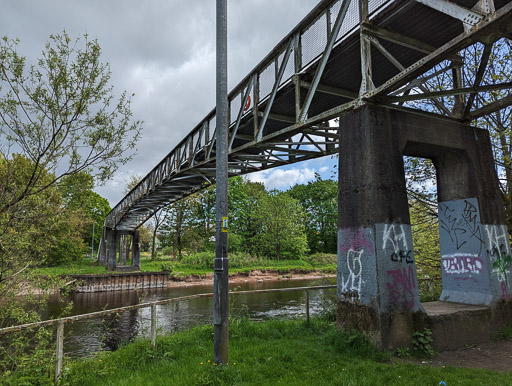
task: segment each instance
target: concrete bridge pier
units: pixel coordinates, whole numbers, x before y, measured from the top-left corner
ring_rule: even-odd
[[[99,259],[100,265],[106,265],[107,271],[136,271],[140,270],[140,234],[138,230],[128,231],[120,231],[107,227],[103,227],[102,239],[100,249],[100,255]],[[131,265],[126,265],[129,257],[126,245],[127,235],[132,237],[130,250],[131,254]],[[119,256],[119,262],[118,260],[117,245],[119,241],[120,245]]]
[[[107,257],[107,271],[115,271],[117,264],[117,253],[118,231],[107,227],[106,230]]]
[[[440,300],[493,307],[511,292],[510,268],[505,267],[500,274],[492,265],[510,254],[504,211],[498,189],[488,132],[465,125],[457,121],[407,111],[388,109],[367,104],[340,117],[338,253],[338,327],[363,330],[380,348],[387,349],[410,345],[413,331],[421,330],[430,323],[420,300],[403,165],[403,155],[431,158],[437,170],[441,248],[443,291]]]
[[[132,266],[133,270],[140,270],[140,235],[139,230],[135,230],[133,231],[132,232]]]
[[[106,239],[107,241],[106,231],[106,227],[103,227],[102,232],[102,236],[101,236],[99,252],[98,257],[98,264],[102,266],[106,266],[107,256],[107,244]]]

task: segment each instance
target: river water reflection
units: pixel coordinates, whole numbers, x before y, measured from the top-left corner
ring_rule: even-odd
[[[150,325],[150,307],[136,310],[125,311],[117,315],[109,315],[105,317],[89,319],[65,324],[64,352],[66,356],[73,357],[89,356],[100,350],[115,350],[119,345],[130,341],[139,336],[148,336]],[[71,315],[75,315],[158,300],[212,292],[212,284],[188,287],[162,288],[140,291],[120,291],[89,293],[76,293],[69,296],[67,302],[73,302]],[[246,314],[252,320],[305,318],[305,294],[302,290],[295,292],[285,292],[239,295],[230,297],[230,309],[232,315]],[[210,323],[212,319],[213,300],[210,296],[157,306],[157,324],[158,332],[170,332]],[[269,280],[258,283],[253,281],[241,283],[230,283],[230,289],[243,291],[260,289],[283,288],[330,284],[327,280]],[[310,315],[316,315],[324,309],[325,292],[334,290],[310,291]],[[62,310],[63,304],[53,299],[48,306],[48,313],[44,318],[56,318]]]

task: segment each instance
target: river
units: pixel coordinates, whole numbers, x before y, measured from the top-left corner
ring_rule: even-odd
[[[121,344],[126,343],[139,336],[149,336],[150,320],[150,307],[122,312],[118,315],[82,320],[65,324],[64,354],[72,358],[90,356],[101,350],[114,350]],[[162,288],[140,291],[135,290],[88,293],[76,293],[69,295],[64,304],[55,298],[51,299],[48,305],[48,312],[43,318],[58,318],[65,304],[72,302],[70,315],[75,315],[158,300],[212,292],[212,284],[186,287]],[[251,320],[305,318],[305,293],[301,291],[257,294],[245,294],[230,297],[230,314],[237,316],[247,315]],[[198,325],[210,323],[212,318],[213,300],[211,296],[157,306],[157,323],[158,333],[178,331]],[[241,291],[264,289],[298,287],[316,285],[333,284],[325,280],[266,280],[260,283],[252,281],[237,283],[230,283],[230,290]],[[327,292],[332,290],[310,291],[310,314],[314,316],[325,308]]]

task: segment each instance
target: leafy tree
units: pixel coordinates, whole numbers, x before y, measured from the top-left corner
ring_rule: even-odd
[[[24,212],[20,214],[18,206],[7,207],[0,216],[0,328],[15,324],[35,322],[40,319],[41,311],[45,309],[48,296],[64,284],[60,277],[44,277],[34,274],[32,267],[45,263],[52,259],[52,254],[57,253],[61,256],[67,256],[75,250],[65,250],[65,255],[58,249],[64,246],[63,241],[78,248],[83,244],[75,221],[82,220],[64,207],[61,192],[55,187],[49,187],[38,194],[29,196],[24,201]],[[14,373],[19,374],[19,378],[29,383],[39,383],[51,370],[53,344],[51,331],[41,328],[35,333],[20,332],[3,337],[0,346],[0,370],[1,374]],[[33,162],[22,155],[14,154],[10,159],[0,158],[0,205],[11,202],[12,198],[18,196],[32,174]],[[54,175],[44,170],[38,170],[42,183],[53,179]],[[31,289],[40,288],[40,293],[32,293]],[[25,296],[19,297],[22,290]]]
[[[228,187],[229,211],[230,225],[229,250],[235,252],[234,248],[241,248],[247,253],[257,255],[258,253],[256,240],[256,236],[261,232],[261,225],[257,217],[258,209],[261,201],[264,196],[268,195],[263,184],[256,182],[252,182],[239,176],[229,178]]]
[[[62,194],[64,203],[67,208],[82,212],[87,221],[81,229],[82,237],[87,246],[92,245],[93,227],[93,223],[95,228],[94,237],[94,246],[98,246],[101,238],[101,230],[103,226],[105,217],[111,210],[109,202],[97,193],[92,190],[94,187],[94,178],[88,173],[84,171],[65,177],[59,182],[58,187]]]
[[[256,218],[261,227],[261,230],[256,237],[258,250],[266,256],[278,259],[285,258],[299,259],[307,252],[307,238],[305,233],[304,222],[305,214],[299,202],[287,194],[276,191],[272,191],[267,195],[263,196],[258,207]]]
[[[83,231],[88,219],[85,207],[104,212],[105,208],[98,204],[85,205],[89,200],[98,201],[98,195],[87,194],[83,197],[71,187],[71,179],[83,172],[90,173],[99,184],[112,176],[119,166],[131,157],[141,129],[141,122],[132,120],[129,97],[124,92],[116,101],[110,81],[109,66],[100,62],[101,51],[98,42],[87,38],[73,40],[64,34],[51,36],[39,59],[28,60],[17,52],[18,40],[0,39],[0,304],[0,326],[37,321],[48,294],[62,283],[59,278],[43,278],[34,274],[31,268],[42,263],[52,263],[84,253]],[[28,340],[17,336],[13,345],[8,344],[0,349],[0,372],[11,371],[32,361],[23,353],[28,345],[35,346]],[[24,305],[19,298],[20,293],[30,293],[33,287],[44,290]],[[40,358],[53,358],[43,353]]]
[[[493,113],[476,120],[473,124],[489,130],[492,143],[497,175],[500,182],[501,194],[505,208],[505,213],[509,234],[512,235],[512,159],[511,155],[512,143],[512,106],[507,106]],[[512,78],[511,70],[512,66],[512,43],[510,39],[503,38],[495,43],[490,51],[488,65],[483,77],[482,84],[490,85],[511,82]],[[475,79],[479,63],[485,51],[485,46],[478,44],[468,48],[464,53],[465,57],[473,63],[471,70],[464,73],[466,84],[472,84]],[[476,109],[489,104],[512,97],[510,90],[495,90],[487,92],[479,92],[475,102]]]
[[[188,197],[188,208],[190,212],[187,217],[187,222],[189,227],[188,234],[185,235],[190,247],[195,250],[201,250],[208,249],[210,242],[210,238],[215,235],[215,222],[216,194],[215,185],[212,185],[203,190]]]
[[[309,250],[313,253],[317,252],[332,253],[336,253],[337,249],[337,232],[338,200],[338,186],[337,182],[329,179],[324,181],[316,172],[314,181],[310,181],[307,185],[295,185],[287,192],[290,196],[298,200],[306,213],[306,222],[305,224]]]
[[[152,231],[153,229],[152,236],[152,243],[151,256],[151,260],[154,261],[156,256],[155,250],[156,246],[157,233],[161,225],[165,222],[167,215],[165,208],[160,208],[154,212],[152,218],[153,224]]]
[[[166,209],[166,216],[161,228],[162,239],[166,245],[172,245],[173,251],[173,257],[181,257],[184,244],[183,241],[187,220],[190,213],[190,201],[186,198],[169,205]]]
[[[475,96],[473,108],[477,109],[499,101],[503,101],[503,108],[475,120],[470,124],[489,130],[493,149],[495,168],[500,185],[501,194],[505,208],[506,219],[509,232],[512,236],[512,160],[511,156],[512,142],[512,106],[506,104],[507,99],[512,97],[509,90],[505,89],[479,92]],[[475,83],[482,58],[488,55],[487,68],[482,74],[481,85],[503,84],[512,81],[512,43],[510,39],[503,38],[492,44],[476,43],[463,50],[459,54],[466,64],[462,73],[461,87],[473,87]],[[416,184],[408,186],[411,197],[425,202],[430,201],[429,205],[423,206],[430,211],[437,205],[434,192],[429,192],[435,182],[435,170],[431,162],[427,160],[418,160],[412,161],[410,159],[405,162],[407,176],[413,180],[418,179],[422,180],[424,184]],[[462,117],[463,113],[457,103],[468,96],[449,96],[438,98],[434,102],[430,100],[424,101],[406,102],[406,106],[444,114],[443,110],[450,111]],[[424,84],[428,91],[438,91],[453,88],[453,79],[450,64],[443,62],[429,71],[426,75],[434,75]]]
[[[141,130],[141,121],[132,122],[129,98],[124,91],[116,102],[110,80],[110,68],[100,61],[101,48],[96,40],[90,40],[86,34],[82,39],[72,40],[65,32],[59,35],[51,35],[36,65],[26,66],[27,59],[17,53],[18,41],[4,37],[0,44],[0,132],[2,139],[0,150],[5,159],[9,159],[12,150],[24,155],[31,160],[32,170],[22,189],[0,207],[0,213],[55,184],[64,177],[89,169],[100,183],[111,177],[119,165],[129,160]],[[42,170],[52,174],[52,178],[43,178]]]
[[[26,198],[23,206],[24,212],[20,213],[18,206],[8,206],[0,216],[0,297],[4,297],[8,293],[15,289],[22,272],[33,266],[41,264],[43,258],[58,242],[63,232],[64,223],[67,218],[63,211],[61,192],[55,188],[49,188],[35,195]],[[0,159],[0,204],[4,204],[20,194],[20,190],[24,189],[26,180],[30,178],[33,168],[32,162],[22,155],[14,154],[10,160]],[[39,173],[43,182],[53,179],[53,175],[41,169]]]

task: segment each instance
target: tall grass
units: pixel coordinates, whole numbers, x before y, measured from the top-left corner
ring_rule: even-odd
[[[220,366],[212,363],[213,343],[213,327],[204,326],[171,335],[158,336],[156,349],[152,349],[148,340],[139,340],[112,353],[103,353],[93,358],[80,360],[67,364],[62,384],[77,385],[231,385],[386,385],[437,385],[442,381],[449,385],[510,385],[511,375],[482,370],[445,368],[436,368],[411,363],[393,362],[389,355],[381,353],[360,334],[338,331],[328,322],[315,318],[309,325],[304,321],[271,321],[259,323],[242,319],[231,322],[229,364]]]

